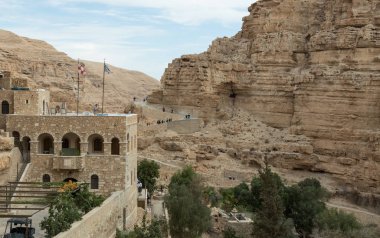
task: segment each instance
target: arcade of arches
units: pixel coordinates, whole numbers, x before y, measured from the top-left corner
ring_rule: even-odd
[[[77,156],[81,155],[81,138],[76,134],[71,132],[66,134],[65,134],[60,142],[61,143],[61,147],[60,156]],[[55,141],[52,135],[47,133],[43,133],[38,136],[38,147],[37,154],[55,154]],[[97,155],[105,153],[104,148],[104,138],[98,134],[94,134],[89,136],[87,141],[88,145],[88,149],[87,154],[95,154]],[[15,145],[19,145],[21,152],[30,152],[30,145],[31,139],[28,137],[23,137],[20,142],[20,135],[16,130],[12,134],[15,139]],[[120,155],[120,142],[119,138],[113,137],[110,143],[111,145],[110,151],[111,155]],[[133,145],[127,145],[128,149],[131,147],[133,148]],[[126,142],[129,144],[130,140]]]

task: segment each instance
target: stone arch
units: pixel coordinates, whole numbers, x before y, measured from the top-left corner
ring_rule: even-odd
[[[10,109],[9,102],[5,100],[3,101],[2,102],[2,114],[8,114],[10,113]]]
[[[111,155],[120,155],[120,142],[118,138],[114,137],[111,141]]]
[[[104,153],[104,146],[103,144],[104,140],[102,136],[98,134],[93,134],[89,136],[88,141],[88,152],[94,154],[100,154]]]
[[[47,183],[51,182],[51,178],[49,174],[44,174],[42,177],[42,182]]]
[[[74,178],[70,177],[66,178],[62,181],[64,182],[65,182],[65,183],[70,181],[74,183],[78,182],[78,180]]]
[[[91,179],[90,188],[93,189],[99,189],[99,179],[98,175],[94,174],[92,176],[91,174]]]
[[[39,135],[38,140],[38,153],[41,154],[54,154],[54,140],[53,136],[47,133],[42,133],[44,134]]]
[[[62,155],[65,156],[79,156],[80,154],[80,141],[81,143],[80,137],[76,134],[72,132],[68,132],[70,133],[66,133],[62,138]]]

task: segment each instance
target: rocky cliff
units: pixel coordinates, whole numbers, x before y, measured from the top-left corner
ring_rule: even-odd
[[[297,135],[305,135],[312,139],[313,153],[312,161],[306,169],[313,171],[326,172],[341,178],[349,185],[364,191],[379,193],[380,169],[380,0],[260,0],[248,7],[250,14],[243,19],[242,30],[233,37],[216,39],[205,53],[197,55],[185,55],[175,60],[169,65],[161,79],[161,90],[155,92],[148,98],[151,103],[167,105],[179,111],[191,111],[194,115],[205,119],[228,120],[233,117],[236,109],[248,111],[251,116],[273,127],[284,128]]]
[[[51,90],[52,101],[57,102],[67,102],[72,110],[75,110],[77,86],[77,61],[70,58],[64,53],[59,52],[50,45],[45,42],[18,36],[10,32],[6,31],[0,30],[0,70],[6,70],[11,71],[12,77],[28,79],[30,86],[34,88],[46,88]],[[122,112],[124,107],[130,102],[133,97],[143,98],[153,90],[158,88],[158,81],[140,72],[126,70],[111,66],[112,74],[108,74],[105,89],[105,104],[107,112]],[[87,76],[81,80],[80,87],[81,109],[89,109],[96,103],[100,104],[102,95],[102,81],[103,67],[102,63],[86,62]]]

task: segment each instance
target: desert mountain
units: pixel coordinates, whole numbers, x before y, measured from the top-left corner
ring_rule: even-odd
[[[28,78],[30,87],[39,88],[46,88],[51,90],[52,101],[57,102],[68,102],[70,110],[75,110],[75,106],[77,91],[77,61],[70,58],[64,53],[58,51],[52,46],[42,41],[21,37],[8,31],[0,30],[0,70],[7,70],[11,71],[13,77],[24,78]],[[141,72],[127,70],[110,66],[112,73],[106,75],[105,101],[106,112],[123,112],[125,106],[130,102],[133,97],[142,98],[146,96],[153,90],[158,88],[158,81]],[[102,84],[103,64],[86,61],[87,76],[80,81],[80,94],[81,108],[88,110],[96,103],[100,104],[102,95]]]
[[[154,92],[149,98],[149,103],[164,105],[177,111],[186,110],[206,121],[218,121],[225,124],[240,110],[249,113],[250,117],[259,120],[272,127],[288,131],[293,134],[306,136],[311,139],[311,147],[306,154],[299,150],[287,154],[296,159],[287,159],[295,169],[300,169],[300,162],[303,170],[322,172],[342,179],[342,189],[357,189],[370,192],[379,193],[380,169],[380,0],[351,1],[341,0],[260,0],[249,7],[250,15],[243,19],[242,30],[233,37],[216,39],[205,53],[194,55],[185,55],[173,61],[166,70],[161,80],[161,90]],[[256,153],[248,153],[251,148],[240,144],[230,145],[238,155],[246,153],[247,160],[254,160]],[[259,152],[271,157],[279,153],[268,146],[267,150]],[[297,159],[296,153],[303,154],[306,161]],[[251,132],[253,138],[258,136]]]

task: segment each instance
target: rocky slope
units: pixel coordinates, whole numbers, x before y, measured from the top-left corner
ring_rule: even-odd
[[[233,37],[216,39],[207,51],[198,55],[186,55],[174,60],[166,70],[161,80],[161,89],[153,93],[149,98],[150,103],[167,105],[179,111],[192,111],[193,115],[206,119],[227,120],[234,116],[236,109],[246,110],[253,117],[273,127],[284,128],[297,135],[305,135],[312,139],[313,155],[310,162],[303,169],[328,173],[343,179],[348,187],[365,191],[380,193],[379,185],[380,179],[380,0],[260,0],[249,7],[250,15],[244,18],[242,30]]]
[[[50,45],[45,42],[18,36],[8,31],[0,30],[0,70],[8,70],[12,72],[13,77],[23,78],[27,78],[31,87],[48,88],[51,90],[52,100],[56,102],[67,102],[72,110],[75,109],[77,82],[77,61],[70,58],[64,53],[59,52]],[[143,98],[153,90],[158,88],[158,81],[140,72],[126,70],[110,66],[112,73],[106,76],[105,99],[106,112],[122,112],[125,106],[130,102],[133,97]],[[101,103],[102,89],[102,80],[103,68],[102,63],[86,62],[87,75],[80,85],[81,109],[90,109],[92,104]]]

